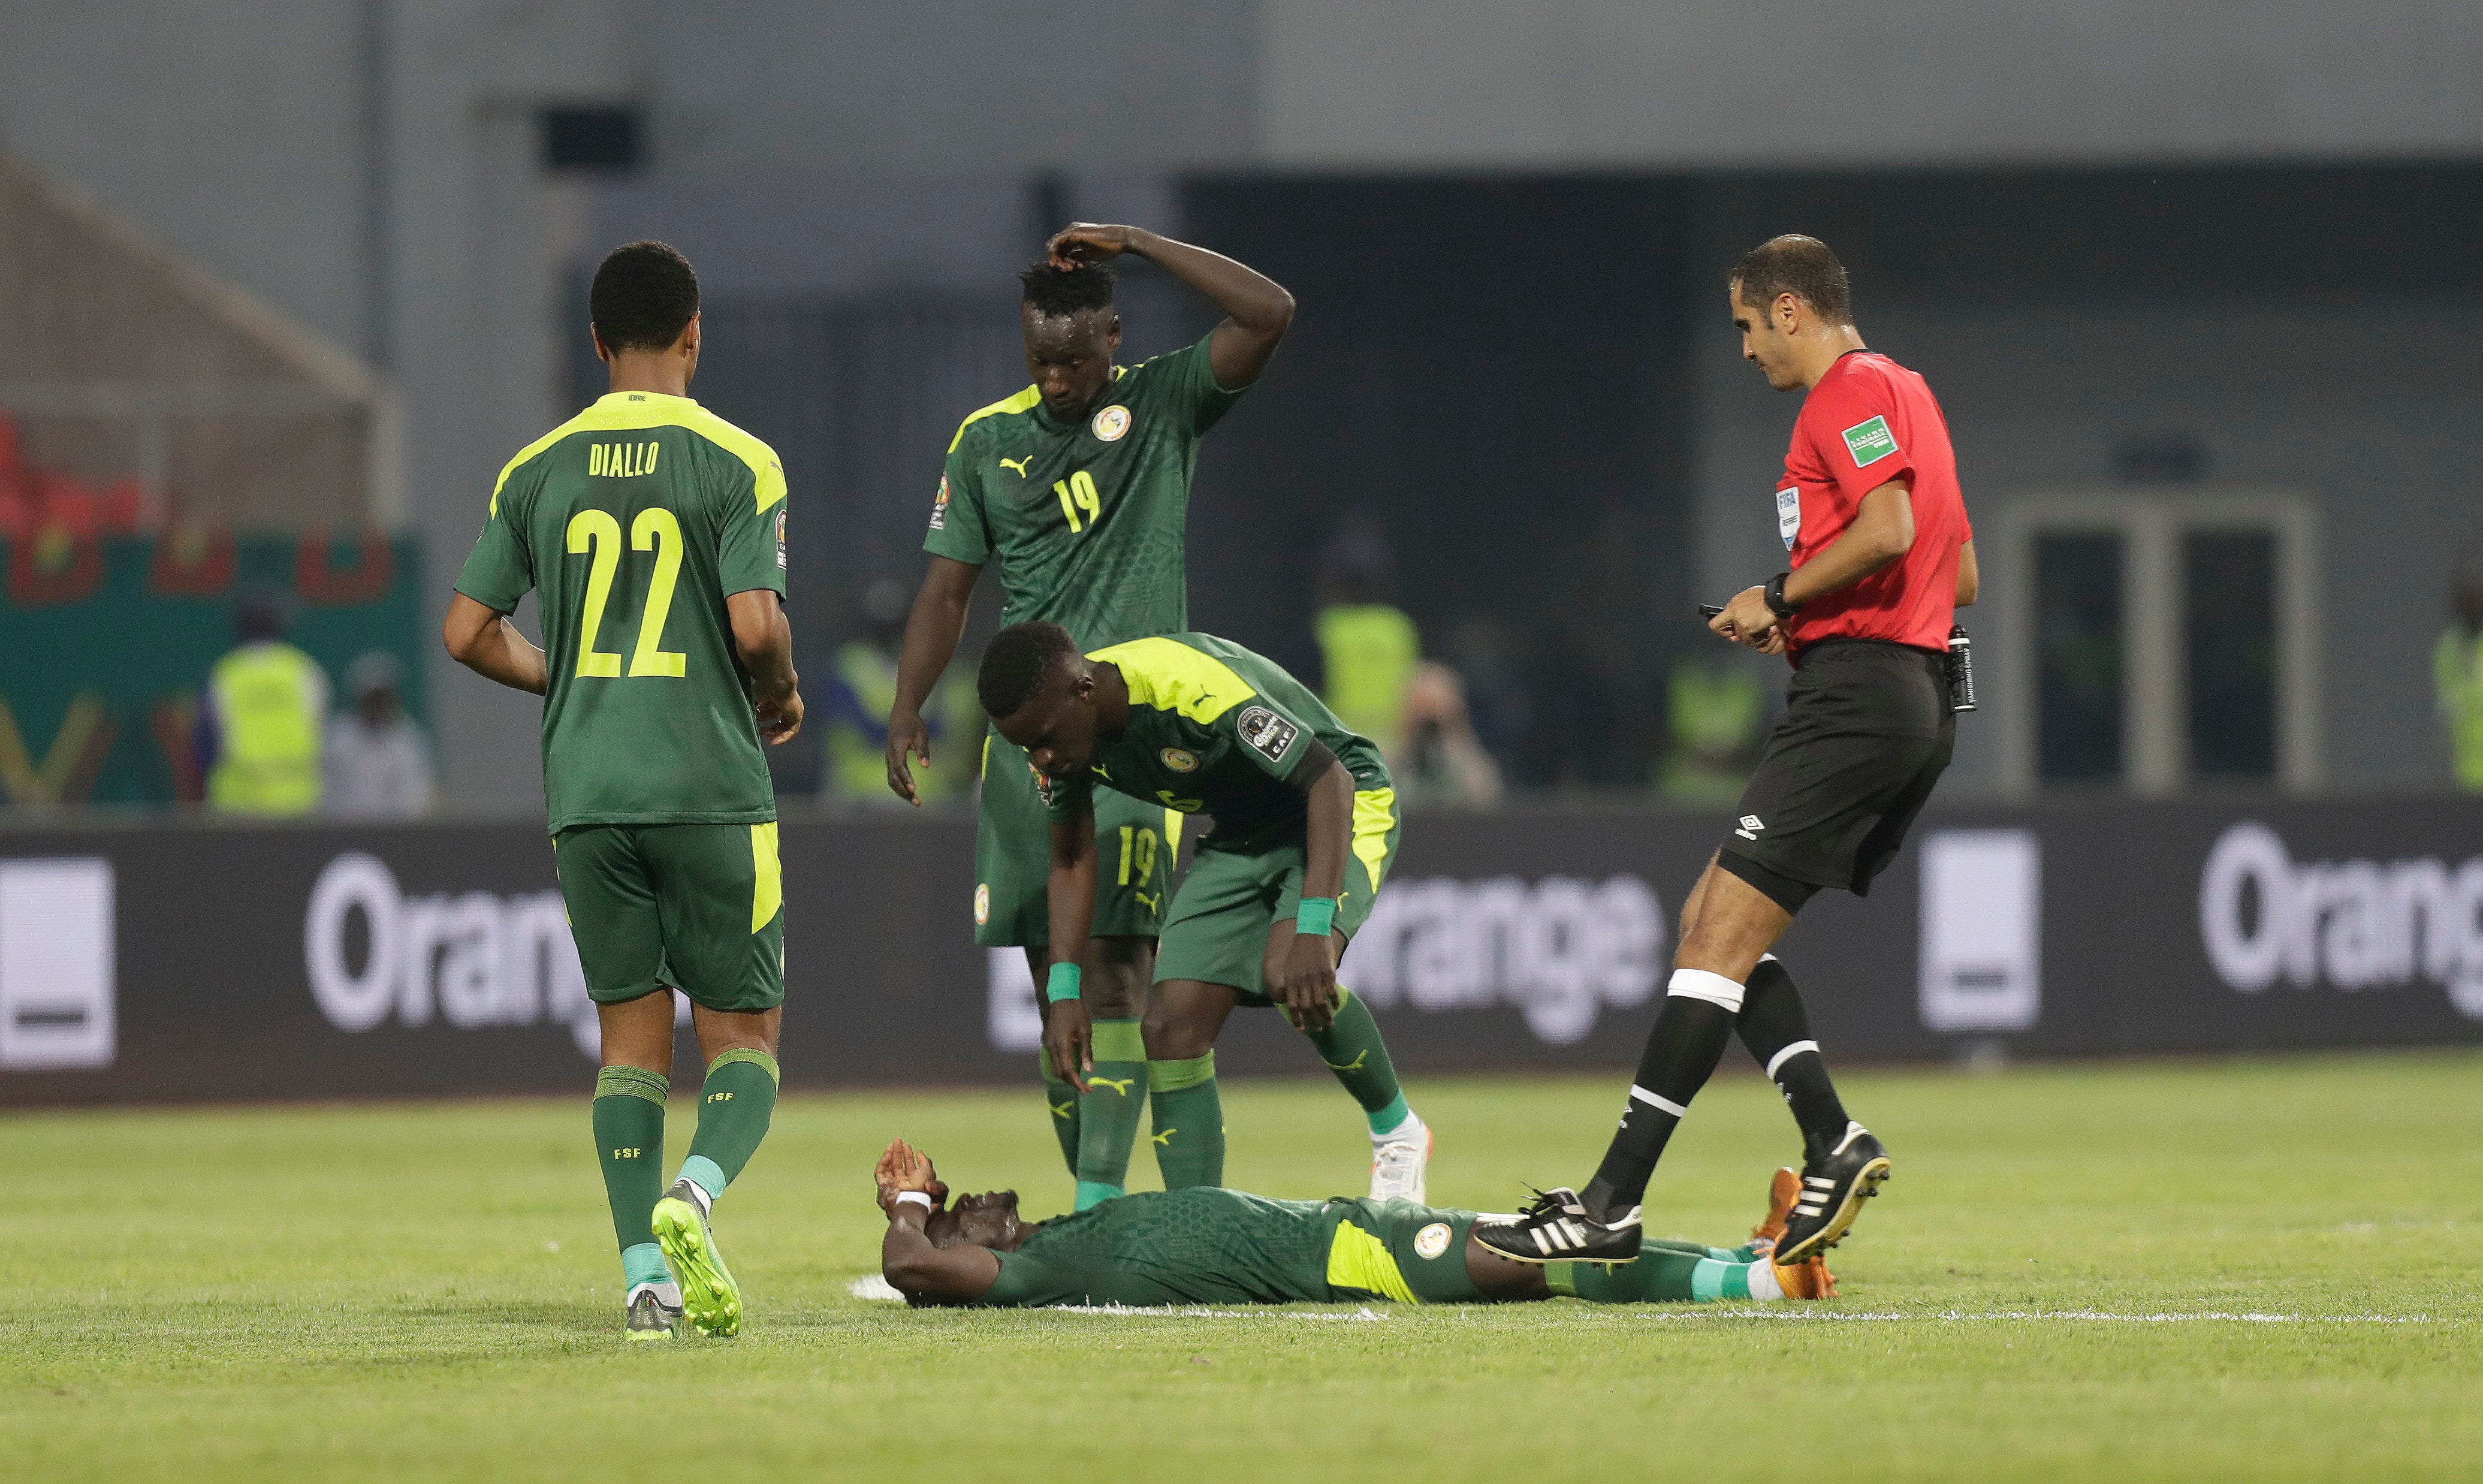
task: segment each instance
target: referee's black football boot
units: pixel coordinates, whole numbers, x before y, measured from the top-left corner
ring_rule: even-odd
[[[1534,1264],[1574,1260],[1617,1264],[1635,1261],[1641,1253],[1641,1207],[1635,1206],[1609,1221],[1595,1220],[1573,1189],[1562,1187],[1540,1192],[1525,1212],[1514,1215],[1484,1215],[1475,1222],[1470,1233],[1491,1252],[1513,1260]]]
[[[1850,1123],[1842,1138],[1832,1146],[1811,1150],[1802,1170],[1801,1191],[1773,1257],[1775,1263],[1788,1266],[1821,1254],[1841,1241],[1858,1214],[1862,1202],[1876,1195],[1891,1174],[1891,1162],[1882,1145],[1858,1123]]]

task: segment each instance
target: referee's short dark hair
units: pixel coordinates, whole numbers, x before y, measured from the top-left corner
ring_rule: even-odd
[[[1069,269],[1057,268],[1047,260],[1030,265],[1020,274],[1024,304],[1034,308],[1039,317],[1067,316],[1084,308],[1109,308],[1114,303],[1115,277],[1110,269],[1103,264],[1086,264]]]
[[[1055,623],[1029,622],[1005,626],[989,642],[977,675],[977,700],[987,715],[998,721],[1014,715],[1039,694],[1054,672],[1078,657],[1078,649],[1068,630]]]
[[[662,351],[674,345],[700,306],[698,279],[688,260],[674,248],[656,241],[636,241],[611,251],[599,265],[590,289],[590,316],[596,331],[607,351]]]
[[[1852,323],[1850,286],[1846,269],[1824,242],[1802,234],[1783,234],[1765,242],[1740,258],[1728,280],[1742,303],[1764,311],[1779,295],[1790,292],[1833,325]]]

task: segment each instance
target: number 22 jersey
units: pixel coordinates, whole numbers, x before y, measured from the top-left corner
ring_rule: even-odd
[[[484,528],[455,590],[503,614],[536,590],[549,675],[541,739],[550,830],[609,823],[762,823],[776,819],[773,790],[726,605],[730,595],[762,589],[784,594],[787,485],[778,458],[767,445],[685,398],[627,390],[609,394],[521,452],[501,472]]]

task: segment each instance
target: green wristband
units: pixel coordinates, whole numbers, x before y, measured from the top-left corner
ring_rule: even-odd
[[[1081,967],[1073,963],[1055,963],[1051,966],[1045,994],[1047,1001],[1055,1003],[1076,999],[1081,996]]]
[[[1330,932],[1338,903],[1334,899],[1322,897],[1305,897],[1300,900],[1295,920],[1297,934],[1326,938]]]

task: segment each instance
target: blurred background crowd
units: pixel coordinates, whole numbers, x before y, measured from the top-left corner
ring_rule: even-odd
[[[2483,512],[2472,478],[2483,281],[2483,12],[2388,0],[2375,26],[2306,3],[2012,13],[1926,0],[1859,32],[1839,7],[1779,0],[1725,14],[1574,0],[1515,12],[1482,4],[1106,1],[1036,18],[1010,5],[657,7],[640,0],[239,0],[214,8],[157,7],[135,32],[107,8],[9,4],[0,61],[0,796],[8,807],[406,815],[538,808],[534,704],[447,675],[436,624],[501,461],[603,388],[585,332],[584,274],[610,245],[654,235],[687,252],[706,282],[707,348],[694,396],[779,449],[792,489],[790,604],[814,726],[775,760],[788,808],[881,808],[884,726],[942,451],[961,416],[1021,385],[1013,272],[1068,220],[1135,221],[1241,257],[1295,292],[1300,318],[1266,382],[1205,444],[1191,523],[1192,619],[1312,676],[1428,806],[1483,808],[1541,790],[1629,791],[1708,808],[1734,798],[1779,700],[1782,668],[1710,641],[1694,613],[1781,566],[1770,499],[1796,407],[1742,364],[1722,308],[1724,268],[1775,231],[1818,234],[1849,263],[1864,338],[1925,373],[1949,412],[1987,581],[1974,630],[1986,714],[1967,723],[1949,789],[1967,794],[2483,788]],[[1133,261],[1121,298],[1129,361],[1193,340],[1212,312]],[[937,699],[934,802],[965,800],[981,720],[962,674]],[[1803,62],[1782,78],[1756,64],[1783,37]]]

